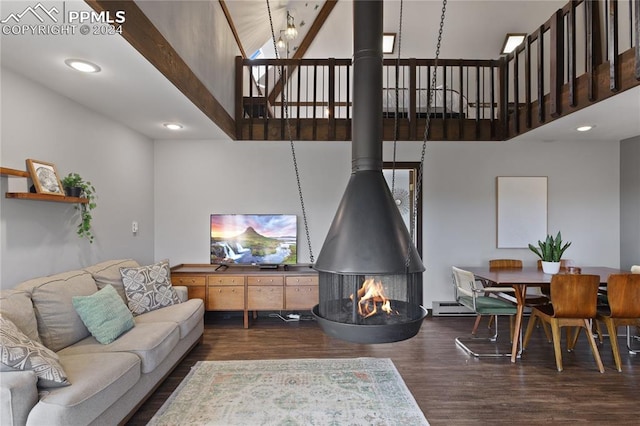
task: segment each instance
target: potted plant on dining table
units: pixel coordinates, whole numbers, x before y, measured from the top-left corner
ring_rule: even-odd
[[[558,274],[560,267],[560,262],[563,254],[571,244],[570,242],[563,243],[560,230],[555,238],[551,235],[547,235],[545,242],[538,240],[538,247],[531,244],[528,245],[529,249],[535,253],[541,260],[543,272],[549,274]]]

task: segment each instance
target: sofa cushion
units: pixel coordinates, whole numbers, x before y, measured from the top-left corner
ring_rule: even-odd
[[[48,389],[40,394],[40,400],[32,410],[29,416],[28,424],[39,425],[70,425],[89,424],[130,390],[140,379],[140,360],[136,355],[128,353],[94,353],[90,354],[61,355],[60,360],[68,375],[73,385],[64,388]]]
[[[108,285],[101,290],[89,296],[73,296],[72,301],[73,305],[85,325],[93,336],[102,344],[107,344],[112,342],[122,334],[135,326],[134,321],[131,313],[116,291],[111,285]]]
[[[28,337],[18,329],[12,321],[0,316],[0,365],[3,371],[17,371],[33,370],[36,374],[38,378],[38,386],[45,388],[52,387],[69,386],[66,374],[59,362],[59,358],[54,352]]]
[[[124,302],[126,303],[127,301],[120,272],[120,268],[131,268],[140,267],[139,263],[131,259],[121,259],[119,260],[113,260],[102,262],[84,269],[86,271],[92,274],[98,288],[101,289],[109,285],[113,286]]]
[[[203,322],[204,314],[204,302],[200,299],[196,298],[176,305],[166,307],[162,309],[149,312],[135,317],[136,324],[140,324],[152,322],[173,322],[178,325],[180,332],[180,340],[188,335],[198,324]]]
[[[41,342],[40,338],[38,334],[37,322],[29,292],[22,290],[4,290],[0,292],[0,315],[12,321],[26,336],[35,341]]]
[[[138,315],[181,302],[172,286],[170,276],[170,269],[168,261],[163,261],[155,264],[136,268],[121,268],[120,270],[129,308],[134,315]]]
[[[20,290],[30,291],[38,326],[38,330],[42,343],[51,350],[57,351],[78,341],[90,335],[88,330],[73,307],[72,302],[72,296],[86,296],[97,292],[97,287],[92,277],[88,272],[77,270],[32,280],[21,283],[16,288]]]
[[[176,324],[172,322],[159,322],[157,323],[146,323],[138,324],[128,332],[122,335],[112,343],[105,345],[100,344],[93,336],[88,337],[77,343],[58,352],[59,357],[82,353],[87,354],[109,352],[130,352],[135,354],[141,359],[141,373],[148,373],[154,370],[166,357],[173,349],[179,341],[180,332]]]

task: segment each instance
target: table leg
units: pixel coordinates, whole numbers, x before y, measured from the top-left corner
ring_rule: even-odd
[[[516,358],[518,357],[520,336],[521,332],[522,321],[524,309],[524,305],[526,292],[526,285],[514,285],[516,300],[517,298],[517,310],[513,336],[512,337],[512,349],[511,362],[516,362]]]

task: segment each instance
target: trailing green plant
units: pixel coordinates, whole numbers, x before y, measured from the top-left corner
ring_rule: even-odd
[[[551,262],[560,262],[563,254],[571,244],[571,242],[567,242],[563,245],[562,237],[559,231],[554,239],[552,235],[547,235],[545,242],[538,240],[538,247],[531,244],[528,245],[529,249],[535,253],[542,261]]]
[[[67,188],[76,187],[81,189],[80,197],[88,199],[88,203],[78,203],[74,208],[80,212],[80,221],[77,228],[77,235],[82,238],[87,238],[91,244],[93,243],[94,237],[91,228],[92,217],[91,212],[97,205],[95,200],[96,200],[95,188],[90,181],[85,181],[78,173],[70,173],[61,180],[63,187]]]

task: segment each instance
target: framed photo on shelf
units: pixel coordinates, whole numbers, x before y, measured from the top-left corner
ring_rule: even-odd
[[[38,160],[26,159],[27,167],[34,185],[37,193],[65,196],[64,191],[58,174],[56,169],[55,164]]]

